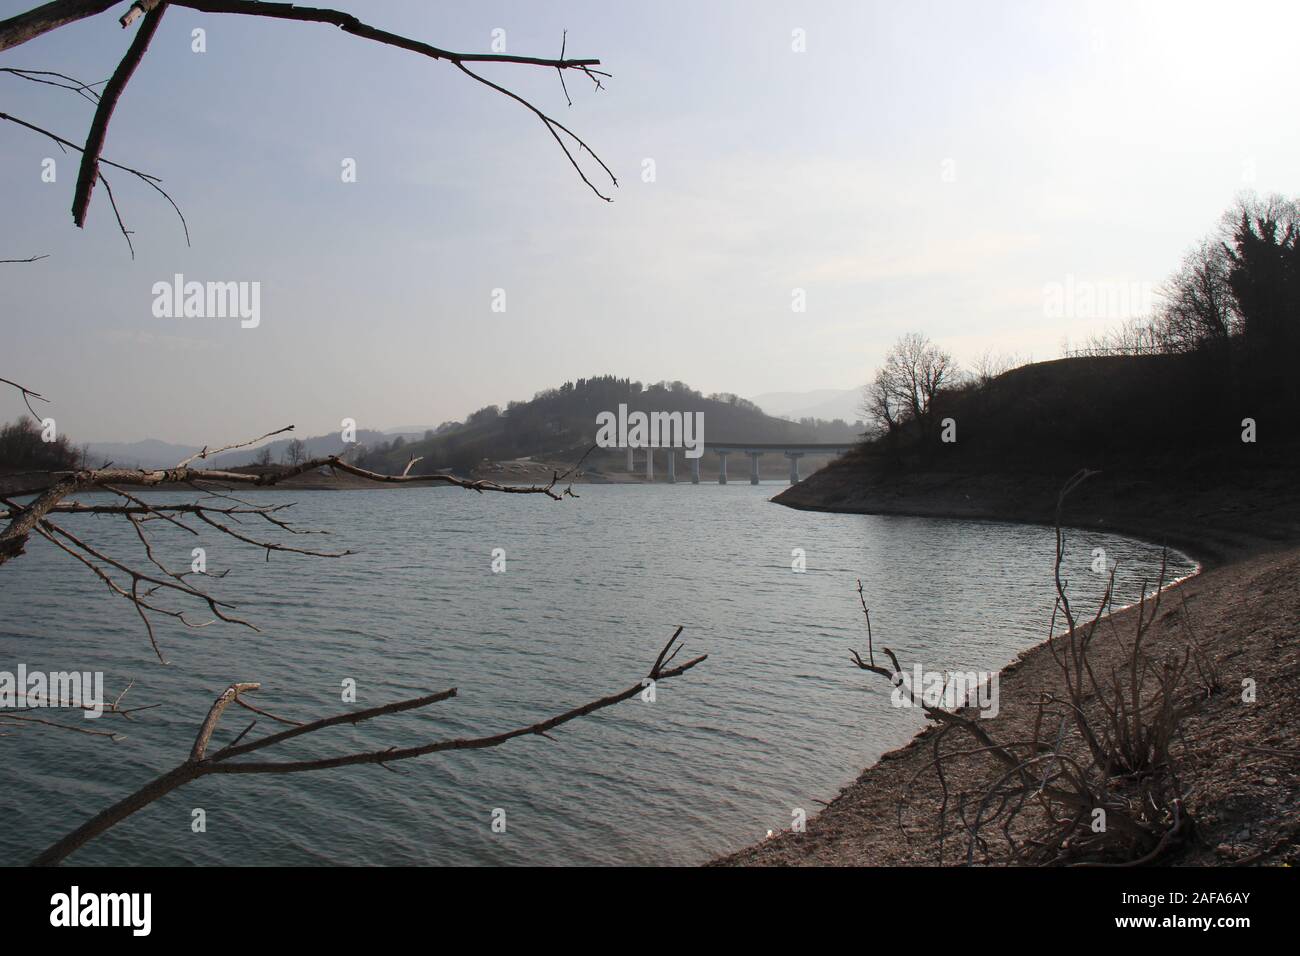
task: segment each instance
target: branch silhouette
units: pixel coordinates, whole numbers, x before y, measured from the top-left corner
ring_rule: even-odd
[[[148,532],[160,520],[198,537],[199,530],[184,521],[187,517],[231,539],[262,550],[268,561],[272,552],[320,558],[343,558],[357,553],[349,549],[331,551],[302,547],[237,528],[245,519],[265,522],[272,534],[303,535],[328,533],[313,529],[298,528],[279,514],[293,504],[259,505],[231,495],[237,487],[270,488],[316,469],[329,469],[379,484],[449,485],[480,493],[542,495],[556,501],[575,496],[571,485],[560,491],[560,484],[577,474],[581,461],[543,485],[516,486],[446,474],[409,474],[417,459],[409,461],[400,475],[382,474],[348,463],[340,454],[317,457],[273,471],[257,473],[194,467],[193,463],[294,430],[292,424],[251,439],[213,448],[208,446],[168,469],[91,468],[35,473],[43,484],[0,495],[0,558],[0,566],[21,555],[34,533],[89,570],[113,595],[132,603],[158,660],[166,664],[150,615],[164,615],[191,629],[202,629],[218,621],[260,631],[255,624],[236,615],[237,604],[220,598],[189,580],[198,577],[221,578],[224,573],[169,568],[156,554]],[[65,527],[61,518],[87,515],[123,517],[128,520],[143,550],[145,563],[118,558]],[[191,502],[159,504],[147,503],[130,489],[180,489],[199,493]],[[105,491],[120,500],[117,504],[85,504],[72,497],[88,491]],[[17,389],[38,422],[31,400],[48,401],[43,395],[2,377],[0,382]],[[206,610],[209,619],[192,619],[186,605]],[[183,602],[181,607],[161,603],[164,596]],[[24,504],[18,499],[35,496]]]
[[[524,97],[468,68],[465,64],[507,64],[555,69],[560,74],[566,102],[573,106],[563,79],[565,70],[575,70],[589,77],[598,91],[604,88],[600,78],[611,75],[598,69],[600,59],[566,57],[567,30],[562,38],[561,56],[552,58],[493,53],[469,53],[450,50],[372,26],[341,10],[249,0],[136,0],[118,20],[124,29],[140,23],[125,53],[99,95],[90,85],[54,71],[7,68],[2,71],[26,80],[67,89],[95,104],[95,112],[83,146],[79,146],[30,122],[0,112],[0,117],[51,138],[62,147],[78,149],[82,153],[72,205],[73,224],[84,229],[95,184],[102,181],[119,228],[134,259],[134,246],[110,185],[100,169],[101,164],[123,169],[142,179],[165,197],[181,218],[189,244],[189,228],[177,204],[158,185],[159,179],[101,159],[111,119],[128,85],[142,61],[168,7],[183,7],[200,13],[250,16],[335,26],[347,34],[452,64],[466,76],[524,106],[541,121],[581,180],[600,199],[611,201],[592,181],[574,155],[574,149],[591,157],[615,188],[619,182],[608,166],[583,139]],[[15,47],[47,32],[107,10],[115,4],[101,0],[56,0],[0,22],[0,51]]]
[[[246,761],[237,759],[340,724],[354,724],[432,705],[458,696],[456,688],[352,712],[344,712],[301,724],[273,717],[277,722],[294,724],[290,728],[246,743],[241,743],[258,721],[254,721],[230,743],[213,753],[208,752],[223,715],[232,703],[240,704],[257,713],[272,716],[241,700],[241,695],[259,690],[261,685],[255,682],[233,683],[215,699],[199,729],[187,760],[104,810],[39,854],[31,863],[36,866],[54,866],[89,841],[165,795],[201,777],[216,774],[282,774],[319,771],[357,765],[386,765],[443,751],[483,749],[500,746],[518,737],[537,736],[553,739],[549,732],[567,723],[622,702],[646,691],[648,684],[678,677],[708,659],[705,654],[672,668],[667,666],[681,649],[679,625],[660,653],[646,677],[619,691],[592,700],[535,723],[484,736],[436,740],[415,746],[350,752],[316,760]]]

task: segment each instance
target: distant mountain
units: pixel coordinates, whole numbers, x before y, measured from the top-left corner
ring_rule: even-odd
[[[356,433],[356,445],[345,444],[339,432],[324,435],[302,438],[308,458],[322,457],[353,449],[358,446],[372,447],[388,440],[393,436],[371,429],[358,429]],[[294,437],[289,437],[260,446],[223,453],[208,460],[207,466],[220,469],[252,464],[263,448],[270,448],[273,463],[283,463],[286,450]]]
[[[399,426],[382,429],[383,433],[390,436],[395,436],[400,435],[408,439],[415,439],[422,438],[426,431],[434,431],[438,427],[435,425],[410,425],[406,426]]]
[[[729,393],[703,394],[678,381],[648,385],[608,375],[575,381],[539,393],[530,401],[512,401],[504,411],[492,405],[471,414],[464,423],[450,422],[434,427],[405,426],[386,430],[358,429],[356,445],[345,445],[339,432],[302,438],[308,458],[350,452],[350,458],[379,471],[400,471],[411,456],[421,457],[416,474],[448,469],[465,472],[484,460],[501,461],[532,457],[560,460],[575,459],[594,442],[597,412],[615,412],[622,402],[635,411],[704,412],[706,441],[803,442],[856,441],[859,393],[853,390],[770,393],[750,401]],[[199,446],[184,446],[151,439],[132,443],[93,443],[90,447],[92,462],[111,461],[123,467],[171,467],[199,450]],[[221,453],[201,464],[218,469],[250,465],[268,447],[273,463],[283,463],[293,435],[263,445]],[[797,424],[801,418],[842,419],[847,425],[815,427]]]
[[[822,389],[803,392],[774,392],[756,396],[751,400],[767,414],[794,421],[806,418],[815,418],[830,421],[840,419],[850,424],[862,419],[862,389]]]
[[[199,451],[202,447],[175,444],[153,439],[128,443],[102,442],[88,444],[91,465],[101,465],[106,461],[120,467],[164,468],[172,467]],[[285,452],[293,436],[269,444],[225,452],[198,463],[202,467],[223,469],[252,464],[264,446],[270,448],[273,462],[283,464]],[[319,457],[337,453],[357,446],[345,446],[339,432],[325,435],[302,438],[308,457]],[[359,429],[356,435],[358,446],[375,447],[391,441],[395,434],[369,429]],[[423,437],[423,430],[401,434],[402,440],[414,440]]]
[[[147,439],[129,443],[102,442],[89,444],[89,463],[97,466],[109,461],[119,467],[165,468],[174,466],[199,450],[199,446],[189,446],[169,443],[154,439]]]

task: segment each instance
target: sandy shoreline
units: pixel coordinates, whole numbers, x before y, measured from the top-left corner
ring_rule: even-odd
[[[1219,662],[1224,688],[1187,721],[1185,763],[1191,797],[1187,805],[1197,821],[1196,838],[1170,862],[1180,864],[1300,862],[1300,776],[1295,759],[1269,752],[1291,747],[1300,731],[1300,548],[1293,493],[1282,476],[1265,476],[1248,494],[1227,495],[1212,483],[1153,496],[1149,482],[1112,483],[1070,502],[1068,525],[1102,529],[1176,547],[1200,562],[1202,571],[1166,589],[1164,608],[1147,640],[1152,653],[1174,648],[1186,639],[1180,615],[1170,612],[1186,601],[1201,643]],[[939,863],[938,784],[931,765],[933,728],[925,728],[905,746],[883,755],[808,823],[806,833],[783,832],[766,841],[713,861],[713,865],[935,865]],[[845,469],[828,469],[772,499],[789,507],[830,512],[892,514],[1050,524],[1056,493],[1051,478],[920,476],[882,490],[867,489]],[[1001,713],[986,725],[999,740],[1026,737],[1040,694],[1061,690],[1061,674],[1045,641],[1024,652],[1000,672]],[[975,788],[989,775],[988,767],[959,765],[946,774],[950,789]],[[1119,634],[1130,635],[1138,609],[1128,607],[1108,616]],[[1098,665],[1107,666],[1120,660],[1118,641],[1094,644]],[[1261,689],[1255,704],[1243,704],[1236,689],[1248,677]],[[964,850],[949,837],[942,863],[964,862]],[[883,679],[861,674],[874,693],[889,693]]]

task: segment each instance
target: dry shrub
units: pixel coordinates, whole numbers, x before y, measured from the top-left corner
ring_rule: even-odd
[[[1179,757],[1181,728],[1188,715],[1221,686],[1216,666],[1197,641],[1185,604],[1180,609],[1187,639],[1180,647],[1152,653],[1146,645],[1166,591],[1164,561],[1154,595],[1138,603],[1132,635],[1126,639],[1106,613],[1111,605],[1114,571],[1093,617],[1078,621],[1060,573],[1064,549],[1060,515],[1067,495],[1092,473],[1083,470],[1067,481],[1058,499],[1054,577],[1057,597],[1048,646],[1061,675],[1061,692],[1040,695],[1029,734],[1019,740],[997,739],[979,717],[926,702],[912,687],[912,702],[939,726],[931,741],[933,758],[915,774],[899,806],[899,828],[907,836],[903,818],[909,809],[937,815],[937,861],[943,864],[947,845],[955,840],[965,846],[960,858],[967,864],[1129,866],[1155,862],[1182,844],[1192,833]],[[902,686],[903,672],[893,651],[883,649],[891,667],[875,664],[868,607],[863,599],[868,629],[868,660],[852,654],[856,665]],[[1103,626],[1121,650],[1117,663],[1105,664],[1093,650],[1093,640]],[[933,769],[936,789],[916,795],[918,781]],[[954,780],[978,781],[954,792]],[[1058,617],[1064,622],[1065,632],[1056,635]]]

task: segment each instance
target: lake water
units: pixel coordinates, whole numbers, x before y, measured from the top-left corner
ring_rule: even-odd
[[[18,864],[102,808],[184,759],[212,699],[231,681],[260,681],[259,707],[289,717],[307,719],[456,686],[460,696],[420,711],[328,730],[258,757],[296,759],[493,732],[538,719],[638,682],[676,625],[685,625],[685,657],[707,652],[710,659],[686,675],[660,684],[654,704],[636,698],[556,730],[554,742],[533,735],[491,750],[437,754],[396,765],[399,775],[374,765],[295,775],[207,777],[171,794],[83,848],[70,862],[92,864],[692,864],[745,845],[790,824],[794,807],[814,813],[877,756],[906,742],[924,722],[914,711],[891,707],[886,682],[852,667],[848,650],[867,648],[855,580],[864,581],[876,642],[931,670],[995,670],[1046,635],[1052,604],[1052,530],[998,523],[808,513],[770,504],[780,485],[579,486],[577,501],[432,489],[260,493],[258,502],[296,501],[294,521],[334,533],[288,543],[362,552],[339,560],[272,554],[214,535],[194,536],[154,521],[159,558],[184,568],[196,543],[206,545],[210,571],[232,568],[224,579],[205,582],[263,632],[218,624],[195,632],[163,618],[154,626],[170,665],[156,661],[136,612],[72,559],[38,538],[25,556],[0,569],[0,670],[103,670],[109,698],[134,679],[127,703],[164,705],[131,721],[59,719],[129,733],[119,742],[37,728],[0,738],[0,861]],[[1104,581],[1089,568],[1097,546],[1119,564],[1117,604],[1134,600],[1159,568],[1159,548],[1116,536],[1068,531],[1068,576],[1077,606],[1094,605]],[[64,517],[61,522],[101,548],[136,558],[139,543],[120,519]],[[231,707],[214,741],[228,743],[252,715]],[[341,703],[341,684],[355,679],[359,702]],[[1171,555],[1171,577],[1194,569],[1185,556]],[[491,571],[495,548],[505,550],[505,573]],[[206,832],[191,831],[195,808],[206,813]],[[795,548],[806,554],[806,572],[792,570]],[[505,811],[505,833],[491,829],[497,809]]]

